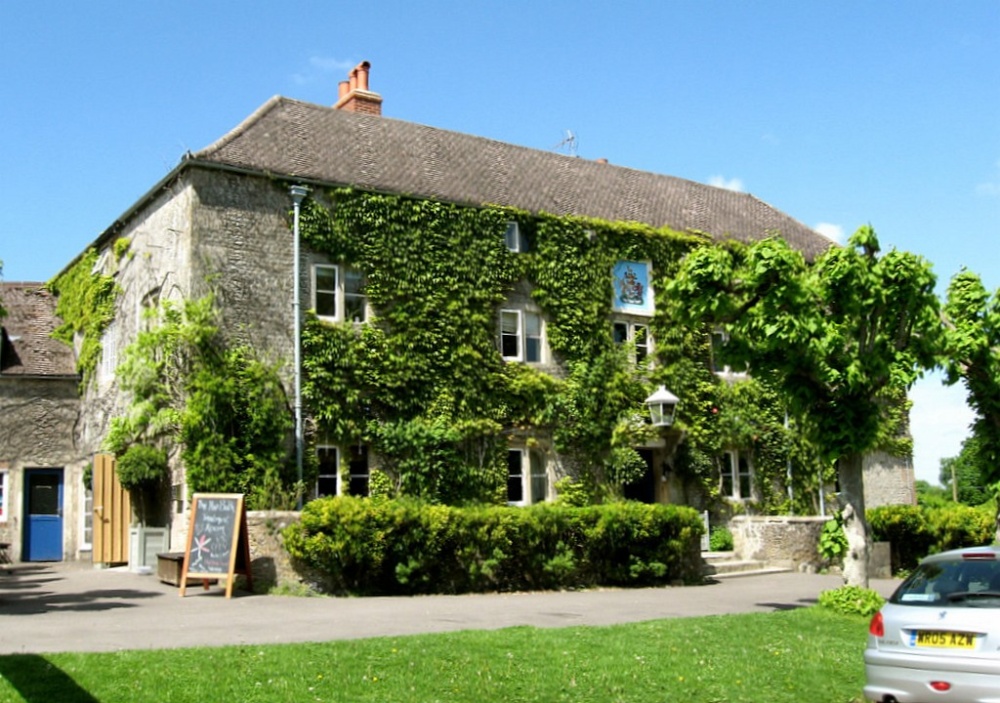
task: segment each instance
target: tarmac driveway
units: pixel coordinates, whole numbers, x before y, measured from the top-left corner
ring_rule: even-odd
[[[0,654],[98,651],[319,641],[519,626],[554,627],[615,624],[665,618],[782,610],[815,604],[820,592],[842,585],[840,576],[785,573],[729,578],[701,586],[441,596],[355,598],[266,596],[236,591],[231,599],[225,599],[224,587],[189,585],[182,599],[177,588],[160,582],[155,575],[138,574],[122,569],[94,569],[88,564],[57,563],[51,564],[20,564],[0,571]],[[893,591],[896,581],[873,581],[871,586],[886,596]]]

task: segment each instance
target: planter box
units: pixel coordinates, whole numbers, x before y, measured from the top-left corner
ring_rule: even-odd
[[[175,552],[171,553],[161,553],[157,554],[157,575],[160,581],[179,587],[181,582],[181,576],[183,568],[184,552]]]
[[[138,525],[131,527],[129,532],[130,536],[129,568],[134,571],[142,570],[151,571],[157,554],[166,551],[169,547],[169,529],[165,527],[151,527]]]

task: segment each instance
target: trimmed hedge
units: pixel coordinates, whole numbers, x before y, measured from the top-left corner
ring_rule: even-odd
[[[301,522],[285,529],[286,547],[293,558],[326,576],[331,591],[343,594],[407,594],[558,589],[597,586],[646,586],[700,580],[700,538],[703,528],[698,512],[685,506],[643,504],[630,502],[583,507],[544,504],[522,508],[491,506],[461,508],[402,499],[386,501],[343,497],[314,500],[304,507]]]
[[[956,504],[932,508],[909,505],[885,506],[869,509],[866,513],[871,529],[873,540],[890,542],[893,574],[902,569],[913,569],[925,555],[957,548],[993,544],[995,536],[995,507],[991,504],[977,507]]]

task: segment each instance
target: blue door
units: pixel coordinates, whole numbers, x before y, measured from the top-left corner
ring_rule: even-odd
[[[25,516],[24,543],[22,553],[24,561],[61,561],[63,557],[63,469],[25,469]]]

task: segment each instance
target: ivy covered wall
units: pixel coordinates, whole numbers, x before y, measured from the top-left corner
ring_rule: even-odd
[[[724,447],[758,448],[755,465],[762,508],[776,508],[787,499],[783,484],[789,457],[811,464],[814,460],[786,429],[775,399],[752,380],[732,388],[711,372],[707,331],[679,329],[670,322],[668,301],[658,299],[649,327],[654,343],[654,365],[633,363],[631,348],[614,343],[611,269],[619,260],[650,262],[652,289],[672,275],[685,252],[706,242],[705,238],[637,224],[532,214],[499,207],[467,207],[407,197],[342,189],[319,194],[302,205],[301,232],[306,247],[336,262],[360,269],[365,274],[365,292],[375,317],[366,324],[330,323],[311,316],[303,336],[304,399],[318,439],[335,445],[368,444],[379,457],[387,492],[417,495],[438,501],[502,500],[505,490],[506,452],[511,436],[549,442],[562,461],[562,470],[583,485],[589,500],[605,500],[647,469],[636,448],[654,437],[642,401],[660,383],[682,398],[677,419],[686,436],[671,469],[710,497],[718,492],[718,457]],[[556,369],[503,361],[498,350],[498,311],[524,287],[545,317],[545,335]],[[529,242],[526,254],[508,251],[503,234],[513,220]]]

